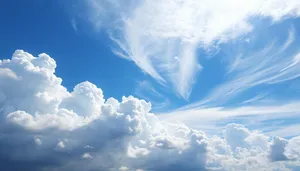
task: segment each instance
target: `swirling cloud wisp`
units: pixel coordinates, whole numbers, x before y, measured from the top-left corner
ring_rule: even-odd
[[[192,90],[193,84],[196,80],[195,76],[199,70],[203,67],[198,61],[197,48],[208,48],[212,45],[231,40],[251,31],[254,26],[249,22],[249,18],[256,16],[269,17],[274,21],[278,21],[284,18],[292,17],[300,15],[300,2],[296,0],[281,1],[277,0],[262,1],[258,0],[245,1],[231,0],[217,1],[219,0],[193,0],[189,1],[175,0],[146,0],[138,1],[131,9],[123,8],[119,9],[121,12],[116,19],[111,19],[114,21],[119,20],[113,29],[111,36],[119,48],[115,49],[115,53],[120,56],[132,61],[145,72],[161,83],[169,85],[176,92],[187,100]],[[90,14],[93,18],[92,22],[96,25],[103,20],[97,18],[95,14],[99,14],[98,5],[103,9],[104,1],[90,0],[94,4],[92,9],[90,9]],[[119,6],[120,2],[114,0],[115,6]],[[113,11],[118,14],[118,9]]]

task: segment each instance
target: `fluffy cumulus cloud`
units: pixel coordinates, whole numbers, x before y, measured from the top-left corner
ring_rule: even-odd
[[[193,129],[181,124],[167,123],[161,122],[151,111],[151,103],[132,97],[123,97],[121,101],[111,98],[105,99],[102,90],[95,85],[89,82],[78,83],[71,93],[62,85],[62,79],[55,75],[56,62],[46,54],[41,54],[36,57],[21,50],[16,50],[11,59],[0,60],[0,170],[22,170],[26,171],[43,170],[87,170],[92,170],[165,171],[169,170],[176,171],[189,170],[193,171],[226,170],[300,170],[300,137],[295,137],[289,140],[278,137],[269,137],[257,131],[251,131],[241,125],[231,124],[226,126],[221,137],[209,137],[202,131]]]

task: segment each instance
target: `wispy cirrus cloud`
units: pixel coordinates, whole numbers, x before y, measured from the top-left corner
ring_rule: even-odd
[[[300,107],[300,101],[293,101],[293,102],[281,104],[257,105],[246,105],[238,107],[226,108],[222,107],[208,108],[199,108],[183,109],[172,111],[174,112],[161,113],[158,117],[162,120],[170,122],[181,122],[192,127],[192,128],[204,130],[212,135],[216,134],[216,133],[223,129],[223,127],[229,123],[236,122],[245,125],[250,128],[255,129],[259,129],[267,134],[274,136],[274,135],[278,135],[286,137],[299,135],[299,129],[293,129],[298,127],[297,122],[299,120],[300,112],[299,105]],[[294,120],[295,122],[290,122]]]
[[[297,46],[298,41],[295,41],[296,32],[293,27],[289,29],[287,39],[282,43],[275,37],[260,49],[251,49],[251,44],[248,42],[248,46],[235,44],[231,45],[231,52],[226,55],[227,64],[226,67],[226,72],[225,76],[226,80],[214,89],[212,91],[207,97],[200,101],[189,105],[183,108],[192,108],[203,105],[208,105],[219,106],[231,100],[242,93],[254,87],[261,85],[268,85],[277,84],[298,78],[300,75],[300,50]],[[260,99],[269,94],[265,92],[256,97],[249,99],[252,101]],[[252,44],[260,43],[258,41],[254,41]]]
[[[281,1],[277,0],[263,1],[258,0],[250,1],[227,0],[223,1],[194,0],[190,1],[172,0],[159,0],[130,1],[131,5],[115,11],[110,17],[109,23],[114,23],[108,30],[110,37],[117,46],[112,52],[125,59],[132,61],[144,72],[151,76],[159,83],[172,89],[178,95],[188,100],[195,82],[202,83],[206,80],[197,80],[197,73],[209,67],[199,61],[203,57],[196,52],[200,49],[208,50],[217,45],[222,53],[227,54],[220,60],[224,61],[220,67],[225,68],[224,80],[205,97],[201,100],[183,107],[170,114],[160,116],[168,120],[176,118],[180,121],[194,120],[199,126],[199,120],[203,121],[203,127],[215,129],[214,121],[224,121],[229,118],[233,119],[237,117],[250,115],[259,120],[265,118],[286,118],[290,116],[297,116],[298,111],[289,112],[285,107],[279,109],[274,107],[276,99],[271,99],[272,103],[266,103],[254,106],[258,101],[268,100],[269,91],[260,93],[239,102],[242,107],[230,108],[220,108],[212,106],[222,106],[229,101],[255,87],[263,85],[273,85],[289,81],[299,77],[300,71],[299,50],[296,46],[298,42],[297,37],[297,30],[292,26],[280,35],[269,35],[263,42],[258,35],[252,35],[257,37],[246,38],[241,36],[247,35],[257,28],[253,19],[268,19],[268,26],[278,24],[285,19],[300,16],[300,2],[295,0]],[[101,17],[97,17],[93,12],[99,13],[97,6],[108,11],[112,9],[101,1],[93,0],[89,13],[92,17],[92,24],[96,25],[102,21]],[[137,88],[138,92],[145,88],[152,93],[152,89],[148,84],[144,83]],[[225,51],[224,46],[230,46],[230,54]],[[120,2],[116,1],[113,8],[120,7]],[[244,45],[239,45],[239,38],[244,39]],[[153,92],[157,97],[161,97],[161,93]],[[250,48],[255,44],[260,44],[260,47]],[[290,101],[291,105],[298,102]],[[279,110],[285,114],[280,115]],[[272,111],[276,114],[271,115]]]
[[[155,87],[151,82],[144,80],[145,81],[138,82],[134,94],[138,97],[146,100],[152,103],[152,110],[158,110],[166,108],[169,104],[170,106],[170,102],[169,98],[160,93],[160,88],[158,91]]]
[[[279,21],[284,18],[299,16],[300,12],[300,4],[297,0],[281,1],[277,0],[263,1],[258,0],[250,1],[227,0],[223,1],[194,0],[190,1],[174,0],[155,1],[145,0],[128,7],[122,8],[116,19],[112,19],[112,21],[117,21],[116,27],[112,28],[111,38],[119,47],[114,51],[118,55],[132,61],[146,73],[162,84],[166,84],[173,88],[175,92],[187,100],[192,90],[193,85],[196,81],[196,76],[203,66],[199,62],[199,58],[197,52],[197,48],[208,48],[212,45],[228,41],[251,31],[254,26],[249,22],[249,18],[256,16],[269,17],[274,21]],[[100,23],[99,11],[105,7],[104,1],[91,0],[93,9],[89,11],[94,25]],[[120,1],[114,1],[117,7]]]

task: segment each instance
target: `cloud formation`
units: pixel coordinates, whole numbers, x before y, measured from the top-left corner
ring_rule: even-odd
[[[132,97],[123,97],[121,101],[111,98],[105,99],[102,90],[90,82],[84,82],[76,85],[71,93],[61,84],[63,80],[55,75],[56,61],[46,54],[41,54],[36,57],[21,50],[16,50],[11,59],[0,60],[0,164],[1,170],[52,170],[137,170],[142,171],[189,170],[193,171],[214,170],[299,170],[300,162],[299,136],[288,140],[278,137],[270,137],[256,131],[251,131],[241,125],[235,124],[230,124],[225,127],[222,136],[208,137],[204,132],[192,129],[182,124],[167,123],[160,121],[151,111],[151,103]]]
[[[248,105],[232,107],[199,108],[195,108],[187,109],[186,108],[178,109],[174,111],[170,111],[166,113],[162,113],[157,117],[160,119],[167,122],[174,122],[178,121],[182,122],[195,129],[199,129],[205,131],[208,135],[220,134],[220,131],[229,123],[235,122],[243,124],[245,127],[249,127],[252,129],[258,129],[262,131],[267,135],[272,136],[276,136],[289,137],[298,136],[300,132],[299,131],[300,124],[299,123],[300,110],[298,106],[300,105],[300,100],[296,101],[288,102],[277,104],[270,104]]]
[[[254,87],[264,85],[272,85],[290,81],[295,79],[300,76],[299,62],[300,50],[297,45],[299,40],[296,39],[297,35],[296,30],[292,27],[287,30],[287,35],[282,36],[274,35],[271,41],[267,39],[268,43],[261,43],[266,40],[259,39],[244,43],[240,41],[229,45],[231,53],[226,54],[228,64],[226,67],[225,81],[219,85],[201,101],[187,106],[184,108],[192,108],[203,105],[207,105],[220,106],[247,91]],[[245,103],[250,103],[255,102],[266,97],[269,94],[265,92],[264,93],[253,98],[245,101]],[[263,48],[255,49],[252,48],[255,44],[263,44]],[[286,39],[282,42],[283,37]]]
[[[229,41],[251,31],[253,26],[249,19],[255,17],[270,18],[274,23],[286,18],[295,17],[300,15],[299,1],[295,0],[290,0],[286,1],[276,0],[263,1],[259,0],[249,0],[245,1],[233,0],[226,0],[222,1],[214,0],[192,0],[188,1],[178,0],[165,0],[161,1],[155,0],[133,1],[136,5],[123,6],[115,11],[116,7],[120,7],[121,1],[115,1],[109,5],[104,1],[91,0],[86,2],[92,6],[88,10],[91,17],[93,18],[92,23],[96,26],[103,21],[100,14],[109,14],[113,11],[119,14],[110,16],[115,25],[111,35],[112,40],[117,44],[119,48],[115,50],[116,54],[124,58],[132,61],[145,72],[162,84],[166,84],[172,87],[176,93],[188,100],[197,73],[205,66],[201,66],[197,53],[197,48],[211,49],[216,45]],[[111,4],[114,4],[112,9]]]

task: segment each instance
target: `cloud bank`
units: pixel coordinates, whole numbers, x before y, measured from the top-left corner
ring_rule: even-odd
[[[151,103],[132,97],[123,97],[121,101],[111,98],[105,99],[102,90],[90,82],[82,82],[75,86],[71,93],[61,84],[63,80],[55,75],[56,61],[46,54],[41,54],[36,57],[21,50],[16,50],[11,59],[0,60],[0,163],[1,170],[31,170],[81,170],[129,170],[144,171],[189,170],[193,171],[214,170],[299,170],[300,162],[300,137],[295,137],[289,140],[278,137],[269,137],[257,131],[251,131],[241,125],[235,124],[230,124],[225,127],[221,136],[208,137],[204,132],[190,128],[182,124],[166,123],[158,119],[151,111]]]
[[[277,0],[270,0],[266,1],[256,0],[238,1],[240,0],[192,0],[188,1],[178,0],[157,0],[129,1],[132,5],[124,6],[121,1],[112,1],[108,6],[106,1],[88,0],[86,4],[89,4],[88,12],[92,22],[96,26],[103,22],[103,18],[101,14],[113,14],[109,16],[115,25],[112,30],[111,38],[118,46],[114,53],[124,58],[132,61],[146,73],[162,84],[165,84],[173,88],[176,93],[184,98],[188,99],[196,79],[197,72],[206,66],[201,66],[197,53],[197,48],[213,49],[215,45],[229,41],[249,32],[253,29],[253,25],[250,21],[253,17],[270,18],[274,23],[286,18],[296,17],[300,15],[300,2],[297,0],[289,0],[285,1]]]

